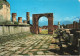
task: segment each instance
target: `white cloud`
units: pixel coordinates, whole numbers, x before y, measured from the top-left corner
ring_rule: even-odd
[[[22,19],[25,20],[27,19],[23,17]]]
[[[22,19],[24,20],[28,20],[27,19],[23,17]],[[30,17],[30,20],[32,20],[32,17]]]
[[[79,19],[79,17],[73,16],[71,17],[66,17],[62,20],[65,21],[78,21]]]
[[[30,20],[32,20],[32,17],[30,17]]]
[[[39,19],[39,23],[40,22],[48,21],[48,18],[46,17],[40,17]],[[32,17],[30,17],[30,20],[32,20]]]
[[[48,21],[48,18],[46,17],[41,17],[40,19],[39,17],[39,22],[40,22],[43,21],[41,22]]]
[[[54,22],[57,21],[69,21],[73,22],[74,21],[78,21],[80,17],[74,16],[70,16],[70,17],[58,18],[60,19],[54,18]]]
[[[78,0],[79,1],[80,3],[80,0]]]
[[[31,16],[30,18],[32,18]]]

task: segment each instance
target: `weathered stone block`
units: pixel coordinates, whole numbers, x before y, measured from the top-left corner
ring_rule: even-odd
[[[18,17],[18,23],[22,23],[22,17]]]

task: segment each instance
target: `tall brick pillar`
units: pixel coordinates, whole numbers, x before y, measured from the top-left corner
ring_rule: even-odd
[[[18,17],[18,23],[22,23],[22,17]]]
[[[29,14],[31,13],[27,12],[26,14],[27,18],[27,24],[30,24],[30,15]]]
[[[12,22],[18,21],[16,19],[17,14],[16,13],[12,13]]]

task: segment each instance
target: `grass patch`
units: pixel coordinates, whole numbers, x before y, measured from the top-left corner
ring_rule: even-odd
[[[40,34],[48,34],[48,30],[42,30]]]

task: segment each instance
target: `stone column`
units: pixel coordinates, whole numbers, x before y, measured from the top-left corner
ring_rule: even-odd
[[[53,14],[52,12],[48,18],[48,34],[53,34]]]
[[[58,29],[60,29],[60,22],[58,22]]]
[[[18,17],[18,23],[22,23],[22,17]]]
[[[16,19],[17,14],[16,13],[12,13],[12,22],[18,21]]]
[[[31,13],[27,12],[26,17],[27,15],[27,24],[30,24],[30,15],[29,14]]]
[[[25,20],[24,19],[23,23],[27,24],[27,21]]]

